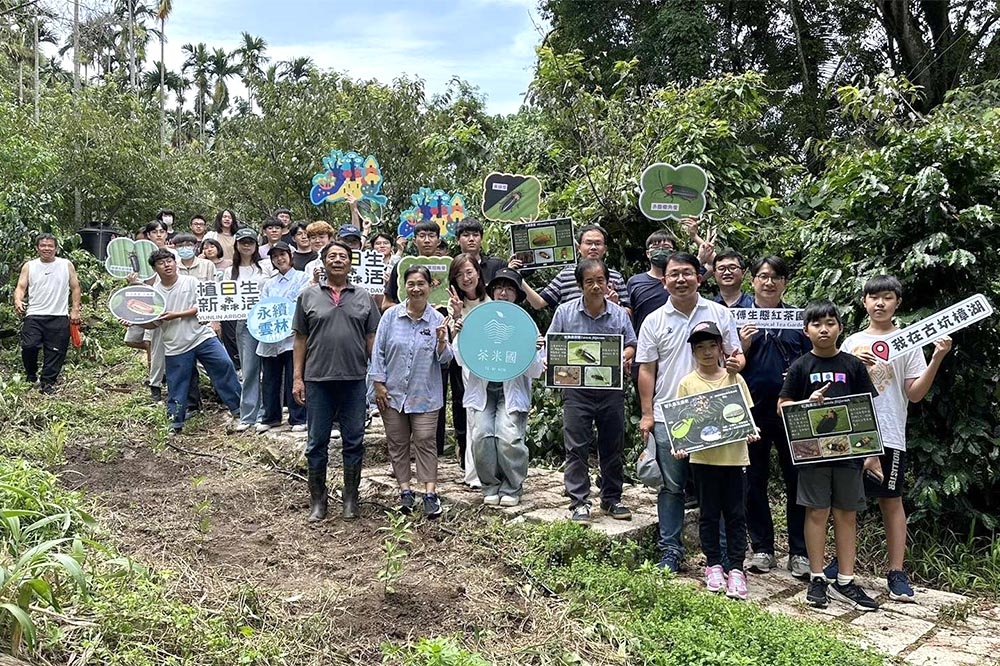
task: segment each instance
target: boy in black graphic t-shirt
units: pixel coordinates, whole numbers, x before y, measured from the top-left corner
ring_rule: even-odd
[[[830,596],[860,611],[875,611],[879,606],[854,581],[853,571],[856,554],[856,512],[866,507],[861,460],[854,460],[808,464],[799,468],[797,503],[805,507],[806,514],[804,534],[811,572],[807,600],[810,605],[822,608],[828,605],[827,583],[823,571],[828,518],[832,509],[839,570],[837,580],[829,589]],[[837,341],[843,327],[836,305],[828,301],[814,301],[804,311],[805,331],[813,346],[812,351],[803,355],[789,367],[779,396],[778,407],[805,400],[822,403],[826,397],[837,397],[863,393],[878,394],[871,381],[865,366],[858,358],[839,350]]]

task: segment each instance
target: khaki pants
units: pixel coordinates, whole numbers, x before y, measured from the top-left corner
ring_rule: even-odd
[[[426,413],[406,414],[389,408],[381,413],[386,432],[388,455],[397,483],[408,484],[412,476],[410,461],[411,446],[415,458],[417,480],[421,483],[436,483],[437,471],[437,457],[436,434],[438,410]]]

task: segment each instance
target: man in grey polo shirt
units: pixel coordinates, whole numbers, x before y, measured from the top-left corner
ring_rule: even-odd
[[[380,316],[379,307],[368,292],[349,283],[348,276],[351,269],[352,249],[342,241],[333,241],[319,252],[326,271],[326,282],[309,286],[299,294],[292,327],[295,334],[293,350],[293,395],[296,401],[307,406],[308,436],[305,454],[308,462],[308,480],[311,502],[309,522],[323,520],[327,513],[327,493],[326,480],[330,432],[334,421],[339,422],[343,443],[344,480],[343,518],[358,518],[358,493],[363,455],[363,439],[366,414],[366,372]]]

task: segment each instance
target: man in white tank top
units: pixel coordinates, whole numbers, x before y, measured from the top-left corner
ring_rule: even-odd
[[[22,359],[28,381],[33,383],[39,380],[38,365],[39,351],[45,349],[40,379],[42,392],[51,394],[65,360],[70,338],[69,325],[80,323],[81,291],[75,267],[69,260],[57,257],[57,240],[52,234],[42,233],[36,240],[38,258],[27,261],[22,267],[14,294],[15,312],[25,316],[21,335]]]

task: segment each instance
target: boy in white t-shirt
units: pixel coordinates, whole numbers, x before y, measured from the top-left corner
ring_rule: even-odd
[[[843,350],[859,358],[866,364],[872,383],[880,394],[873,400],[884,447],[883,456],[866,460],[864,480],[867,497],[877,497],[885,526],[889,564],[887,587],[891,600],[914,602],[914,593],[903,570],[906,539],[906,517],[902,500],[902,489],[906,466],[906,432],[907,402],[918,402],[924,398],[952,344],[950,337],[945,337],[935,343],[930,363],[926,363],[921,349],[885,362],[872,354],[872,344],[889,336],[899,330],[892,318],[901,303],[901,284],[895,277],[880,275],[869,280],[863,288],[863,303],[870,321],[867,329],[847,337],[842,346]],[[827,579],[834,575],[835,563],[826,569]]]

